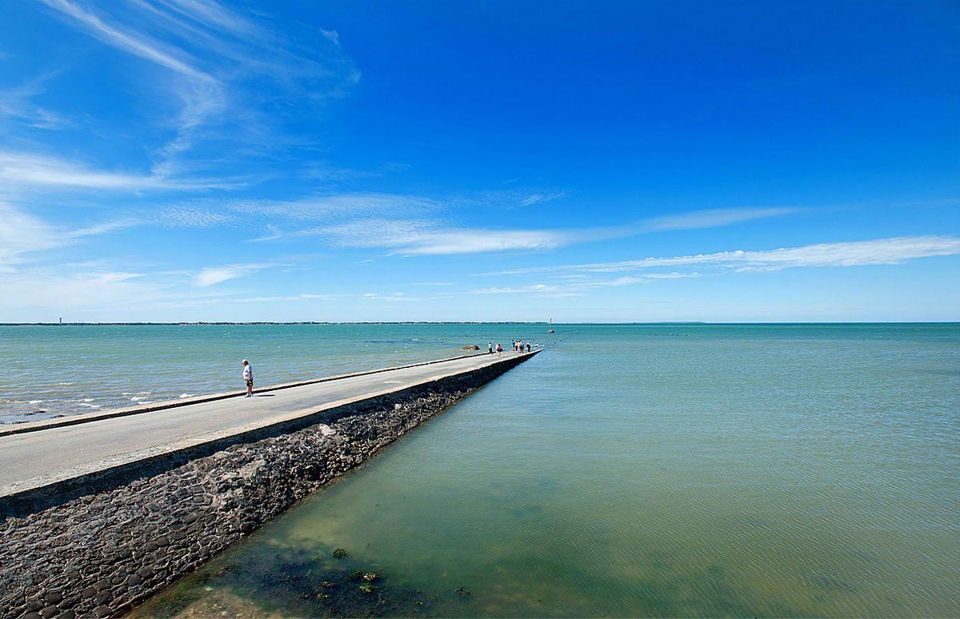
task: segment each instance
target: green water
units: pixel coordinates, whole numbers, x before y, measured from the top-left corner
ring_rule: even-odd
[[[560,326],[544,353],[503,376],[391,447],[358,471],[308,499],[145,607],[145,614],[220,615],[635,616],[959,616],[960,605],[960,325]],[[366,591],[347,575],[358,570],[379,574]],[[350,553],[340,560],[330,555],[338,546]]]

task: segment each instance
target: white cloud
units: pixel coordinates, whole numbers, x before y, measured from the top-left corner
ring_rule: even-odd
[[[252,22],[234,12],[217,2],[210,0],[159,0],[159,3],[171,8],[183,16],[208,26],[214,27],[238,36],[257,36],[260,32],[256,25]]]
[[[22,255],[54,248],[63,243],[63,237],[58,231],[42,220],[5,203],[0,202],[0,272],[11,271],[13,265],[23,261]]]
[[[198,287],[205,287],[212,286],[233,279],[245,276],[269,268],[280,266],[275,264],[233,264],[216,267],[208,267],[201,270],[194,278],[194,285]]]
[[[167,173],[170,159],[190,148],[192,131],[201,125],[214,114],[222,111],[227,107],[226,92],[223,84],[216,78],[195,66],[195,60],[182,50],[153,40],[144,34],[133,30],[109,24],[92,12],[67,0],[40,0],[50,7],[75,20],[84,31],[103,42],[125,52],[172,71],[182,79],[173,82],[173,90],[181,99],[182,107],[178,120],[177,135],[160,150],[163,160],[154,169],[160,176]]]
[[[186,76],[201,80],[211,80],[210,76],[191,65],[188,61],[177,57],[177,52],[167,49],[143,36],[133,33],[125,32],[108,24],[95,14],[67,0],[40,0],[50,7],[77,21],[88,33],[106,43],[115,47]]]
[[[259,200],[238,200],[222,202],[223,206],[240,213],[249,213],[294,220],[308,221],[341,220],[371,213],[386,217],[407,217],[440,210],[443,206],[441,202],[417,196],[381,193],[348,193],[323,196],[313,196],[295,200],[281,201]],[[310,236],[310,230],[301,234]]]
[[[529,195],[520,201],[520,205],[524,207],[543,202],[547,202],[558,199],[564,196],[565,192],[561,191],[559,192],[549,193],[547,194],[537,193]]]
[[[626,237],[669,229],[718,226],[786,214],[792,209],[734,209],[698,212],[656,219],[620,227],[555,229],[511,229],[455,227],[438,220],[436,215],[471,201],[464,198],[444,200],[412,195],[380,193],[346,193],[314,196],[292,200],[196,200],[170,211],[170,225],[209,225],[234,221],[251,222],[250,215],[269,220],[258,224],[266,227],[267,233],[250,240],[262,242],[301,237],[317,237],[327,244],[342,247],[381,248],[400,255],[448,255],[493,252],[550,250],[574,244]],[[296,229],[296,222],[324,222],[320,226]],[[537,199],[553,199],[562,193],[544,197],[537,194]],[[243,217],[230,217],[230,211]]]
[[[105,222],[70,231],[63,233],[63,236],[68,239],[77,239],[90,236],[95,236],[135,226],[143,225],[146,221],[133,218],[122,218],[120,219]]]
[[[64,116],[45,108],[34,104],[31,100],[45,91],[44,83],[51,78],[51,75],[41,75],[16,88],[0,91],[0,117],[6,117],[16,119],[33,128],[50,130],[67,128],[75,126],[74,121]]]
[[[134,225],[138,222],[130,220],[116,220],[73,230],[55,226],[10,204],[0,202],[0,272],[10,272],[16,265],[27,261],[26,255],[33,254],[71,244],[84,237],[95,236]]]
[[[949,236],[914,236],[863,241],[815,244],[806,246],[762,251],[733,251],[663,258],[656,257],[627,261],[511,270],[510,274],[556,271],[592,272],[597,273],[607,272],[638,271],[649,269],[698,266],[737,271],[772,271],[790,268],[813,267],[841,267],[875,265],[893,265],[916,259],[939,256],[960,255],[960,238]]]
[[[428,220],[407,220],[363,219],[302,231],[300,235],[323,236],[335,244],[350,247],[385,248],[404,255],[446,255],[488,252],[549,250],[578,243],[617,238],[655,231],[723,226],[744,221],[787,214],[794,210],[782,208],[763,209],[728,209],[696,212],[655,219],[630,226],[601,228],[508,230],[446,227],[437,222]]]
[[[173,227],[194,228],[201,228],[227,224],[233,222],[235,218],[229,214],[208,209],[183,207],[175,207],[161,212],[156,216],[155,220],[158,225]]]
[[[291,200],[207,199],[190,200],[162,211],[155,217],[158,224],[176,227],[200,227],[240,223],[264,226],[268,232],[252,240],[260,242],[277,240],[289,237],[308,237],[326,235],[329,228],[309,228],[286,232],[287,227],[277,221],[294,222],[357,222],[357,218],[375,213],[384,218],[376,220],[376,225],[408,228],[402,221],[407,217],[437,212],[442,209],[441,203],[423,197],[380,193],[353,193],[322,196],[314,196]]]
[[[3,185],[2,191],[9,191],[13,189],[46,189],[75,188],[112,191],[175,190],[221,188],[226,186],[221,183],[210,183],[202,181],[188,182],[177,182],[153,175],[128,174],[93,170],[79,163],[58,158],[22,152],[0,151],[0,181]]]
[[[559,286],[551,286],[543,284],[536,284],[522,287],[497,287],[473,290],[472,294],[517,294],[540,293],[549,293],[562,291],[563,287]]]
[[[465,254],[496,251],[552,249],[569,243],[573,240],[565,233],[543,230],[500,230],[443,228],[434,222],[417,220],[396,221],[392,220],[367,219],[311,230],[310,234],[325,237],[335,244],[350,247],[376,247],[390,249],[401,255],[436,255]]]
[[[35,128],[44,129],[61,129],[73,127],[77,124],[74,121],[64,116],[41,107],[37,107],[34,111],[34,117],[30,125]]]
[[[591,279],[587,277],[572,279],[568,276],[563,276],[556,279],[568,280],[560,284],[536,284],[519,287],[498,287],[473,290],[471,294],[520,294],[538,297],[555,298],[582,296],[592,291],[603,288],[620,287],[639,284],[648,284],[660,279],[679,279],[701,277],[696,273],[668,273],[666,274],[647,274],[636,276],[624,276],[609,280]]]
[[[370,301],[381,301],[403,303],[421,303],[453,298],[453,295],[434,295],[426,297],[411,297],[402,292],[385,293],[371,292],[361,294],[361,298]]]
[[[304,294],[281,296],[270,296],[248,297],[232,299],[226,299],[223,301],[234,303],[253,303],[276,302],[295,302],[315,300],[319,300],[330,301],[342,299],[345,295],[335,294]]]
[[[265,135],[277,124],[258,121],[263,104],[262,93],[249,91],[251,78],[272,80],[288,97],[298,97],[304,102],[340,95],[359,80],[359,72],[342,51],[337,40],[317,33],[323,44],[302,45],[284,38],[263,25],[268,21],[259,15],[248,18],[213,0],[132,0],[90,8],[72,0],[40,0],[80,31],[115,49],[143,60],[168,72],[169,79],[157,86],[179,99],[179,109],[174,118],[159,121],[160,125],[173,124],[174,135],[154,151],[154,174],[160,177],[170,175],[188,165],[177,159],[201,140],[249,141],[262,151],[264,144],[283,143],[281,135]],[[48,110],[48,123],[54,113]]]
[[[796,213],[798,209],[792,208],[781,207],[777,208],[739,208],[704,210],[678,214],[650,219],[643,222],[642,227],[647,230],[654,231],[697,229],[719,227],[747,221],[781,216]]]
[[[76,316],[81,313],[93,320],[101,319],[110,312],[133,306],[150,305],[162,296],[156,288],[148,284],[140,274],[120,271],[93,271],[64,274],[60,267],[56,269],[32,269],[28,272],[18,272],[0,277],[0,298],[4,299],[1,309],[5,320],[36,321],[55,321],[58,316]]]

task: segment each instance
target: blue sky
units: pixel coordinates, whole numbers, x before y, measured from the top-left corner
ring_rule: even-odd
[[[374,321],[378,320],[731,321],[960,321],[960,8],[955,2],[666,2],[217,2],[210,0],[11,0],[0,28],[0,321]]]

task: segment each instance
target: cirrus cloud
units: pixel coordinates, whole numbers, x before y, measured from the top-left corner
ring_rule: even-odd
[[[201,270],[194,278],[194,285],[198,287],[207,287],[255,273],[265,269],[276,267],[281,265],[264,263],[254,263],[252,264],[236,264],[224,265],[216,267],[207,267]]]
[[[661,268],[695,267],[712,267],[720,269],[738,271],[773,271],[791,268],[814,267],[840,267],[901,264],[910,260],[930,257],[960,255],[960,238],[953,236],[907,236],[875,240],[814,244],[805,246],[770,250],[748,251],[741,250],[671,257],[652,257],[636,260],[511,270],[502,274],[514,274],[557,271],[590,272],[599,273],[633,271]]]

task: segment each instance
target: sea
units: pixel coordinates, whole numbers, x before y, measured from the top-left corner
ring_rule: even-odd
[[[636,617],[643,616],[958,617],[960,609],[960,324],[664,324],[598,325],[594,324],[525,324],[0,326],[0,422],[11,423],[242,388],[240,360],[251,359],[260,386],[463,354],[462,346],[527,340],[544,352],[506,373],[392,445],[366,464],[301,503],[136,610],[134,616],[257,616]]]

